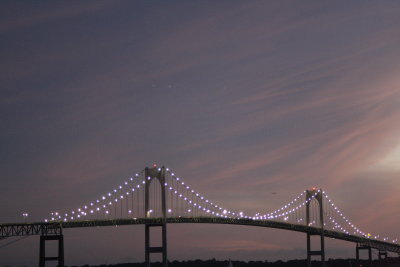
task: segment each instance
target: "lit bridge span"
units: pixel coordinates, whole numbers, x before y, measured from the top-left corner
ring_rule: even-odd
[[[371,249],[377,249],[380,260],[387,257],[387,252],[400,253],[400,246],[397,241],[364,232],[357,227],[344,215],[323,190],[314,188],[310,190],[305,190],[288,203],[277,209],[269,212],[260,212],[250,216],[246,212],[230,210],[213,202],[194,190],[167,168],[154,166],[138,173],[128,179],[111,191],[104,194],[98,198],[79,207],[62,212],[58,211],[51,212],[49,217],[40,222],[28,223],[14,223],[0,224],[0,239],[16,236],[40,235],[40,245],[39,266],[44,267],[46,261],[58,261],[58,266],[64,266],[64,258],[63,229],[89,227],[133,225],[145,225],[145,258],[147,266],[150,266],[150,253],[162,253],[163,266],[167,266],[167,224],[192,223],[225,224],[274,228],[306,233],[307,240],[307,262],[310,267],[312,256],[319,256],[323,267],[325,264],[325,238],[332,238],[356,243],[356,257],[358,261],[360,250],[367,250],[370,265],[372,261]],[[154,227],[161,228],[162,245],[158,247],[150,247],[150,229]],[[57,240],[59,245],[58,257],[46,257],[45,244],[47,240]],[[319,250],[311,250],[311,236],[319,236]]]

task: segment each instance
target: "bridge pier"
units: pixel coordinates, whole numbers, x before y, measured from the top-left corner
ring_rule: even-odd
[[[167,265],[167,255],[166,228],[166,223],[162,223],[164,224],[146,224],[145,227],[145,255],[146,267],[150,267],[151,260],[150,258],[150,254],[157,253],[162,253],[162,258],[163,266],[166,267]],[[149,229],[152,227],[162,227],[162,246],[156,247],[154,247],[150,246],[150,234],[151,230]]]
[[[313,235],[318,235],[320,236],[320,250],[311,250],[311,237],[313,234],[307,233],[307,266],[310,267],[311,267],[311,257],[314,256],[320,256],[321,258],[321,262],[323,267],[325,267],[325,251],[324,240],[324,236],[323,234],[319,235],[319,234],[315,234]]]
[[[61,233],[57,235],[41,235],[40,238],[40,242],[39,263],[39,267],[45,267],[46,261],[57,261],[58,263],[58,267],[64,267],[64,241],[62,233]],[[58,241],[58,256],[52,257],[46,257],[46,241]]]
[[[357,266],[360,266],[360,255],[359,255],[361,250],[367,250],[368,252],[368,265],[371,267],[372,265],[372,248],[370,246],[366,245],[364,245],[357,243],[356,248],[356,262]]]
[[[145,255],[146,267],[150,267],[151,263],[150,255],[154,253],[162,253],[162,261],[163,267],[167,267],[168,263],[167,258],[167,236],[166,213],[166,203],[165,180],[165,167],[160,168],[160,170],[155,167],[151,168],[146,167],[145,170],[145,218],[149,218],[151,214],[150,210],[149,201],[150,196],[149,191],[150,185],[153,179],[157,179],[161,186],[161,203],[162,219],[161,223],[157,224],[153,224],[145,223]],[[152,247],[150,243],[151,227],[161,227],[162,233],[162,242],[161,246],[156,247]]]
[[[388,254],[387,251],[383,250],[379,250],[378,253],[379,266],[381,267],[386,266]]]

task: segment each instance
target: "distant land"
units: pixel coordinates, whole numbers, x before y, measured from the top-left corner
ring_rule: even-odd
[[[251,261],[247,262],[243,261],[231,261],[233,267],[306,267],[307,264],[306,260],[290,260],[285,262],[279,260],[274,262],[264,261]],[[174,261],[168,262],[168,267],[227,267],[230,265],[228,260],[221,261],[213,259],[209,260],[201,260],[179,261]],[[326,267],[348,267],[365,266],[369,266],[368,261],[366,260],[361,260],[359,265],[357,265],[355,259],[329,259],[326,263]],[[145,267],[145,263],[144,262],[140,263],[125,263],[113,264],[93,265],[71,266],[69,267]],[[400,267],[400,258],[387,258],[385,263],[384,260],[381,265],[380,265],[378,260],[374,260],[372,266],[373,267],[383,266],[388,267]],[[162,267],[161,262],[155,262],[150,265],[153,267]],[[313,261],[312,264],[313,267],[321,266],[320,261]]]

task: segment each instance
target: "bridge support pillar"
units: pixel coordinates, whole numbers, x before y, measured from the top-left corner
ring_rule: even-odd
[[[40,238],[39,267],[45,267],[46,260],[47,261],[57,261],[58,263],[58,267],[64,267],[64,242],[63,235],[61,234],[59,235],[41,235]],[[58,256],[50,257],[46,257],[46,241],[58,241]]]
[[[157,253],[162,253],[162,257],[163,267],[167,267],[167,254],[166,229],[166,225],[165,223],[163,224],[146,224],[145,227],[145,255],[146,267],[150,267],[151,260],[150,258],[150,254]],[[152,231],[149,229],[153,227],[161,227],[162,229],[162,245],[158,247],[154,247],[150,246],[150,232]]]
[[[311,236],[313,236],[313,234],[307,233],[307,266],[310,267],[311,267],[311,260],[312,256],[320,256],[321,258],[321,262],[323,267],[325,267],[325,252],[324,237],[323,233],[322,235],[317,234],[315,234],[320,236],[320,250],[311,250]]]
[[[383,250],[379,250],[378,252],[379,266],[381,267],[386,266],[386,264],[387,260],[386,260],[388,255],[387,252],[388,251]]]
[[[149,191],[150,185],[153,179],[157,179],[161,186],[161,207],[162,217],[159,224],[154,224],[146,223],[145,226],[145,255],[146,267],[150,267],[151,263],[150,255],[154,253],[162,253],[162,263],[163,267],[167,267],[168,263],[167,258],[167,236],[166,213],[166,201],[165,178],[165,167],[159,168],[159,169],[155,167],[151,168],[146,167],[145,170],[145,217],[148,218],[151,216],[151,212],[149,200],[150,198]],[[157,247],[151,246],[150,242],[151,228],[155,227],[161,227],[162,233],[162,245]]]
[[[359,255],[361,250],[367,250],[368,252],[368,265],[371,266],[372,266],[372,248],[370,246],[366,245],[364,245],[357,243],[356,250],[356,262],[357,266],[360,266],[360,255]]]
[[[321,228],[319,233],[315,233],[307,232],[307,267],[311,267],[311,260],[312,256],[321,256],[321,263],[322,267],[326,267],[325,258],[325,252],[324,233],[324,229],[323,206],[323,192],[320,188],[319,190],[314,189],[312,190],[306,190],[306,200],[310,199],[315,198],[319,205],[319,216]],[[320,250],[311,250],[311,236],[318,235],[320,236]],[[308,201],[306,205],[306,222],[309,227],[310,225],[310,207],[311,201]]]

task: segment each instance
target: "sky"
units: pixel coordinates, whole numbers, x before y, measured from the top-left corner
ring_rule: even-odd
[[[189,184],[208,198],[231,208],[250,212],[274,210],[306,189],[315,186],[323,188],[352,222],[365,231],[395,238],[399,237],[400,211],[400,34],[400,3],[396,1],[283,1],[34,1],[0,1],[0,169],[2,185],[0,189],[0,222],[21,222],[24,211],[29,213],[28,221],[40,221],[52,211],[72,208],[98,196],[154,162],[170,167]],[[207,259],[266,260],[305,258],[305,235],[293,232],[238,226],[204,225],[170,225],[168,234],[169,260]],[[144,226],[126,227],[64,230],[66,265],[144,261]],[[35,266],[38,259],[39,237],[30,237],[0,249],[0,264]],[[354,244],[327,239],[327,257],[355,257]]]

